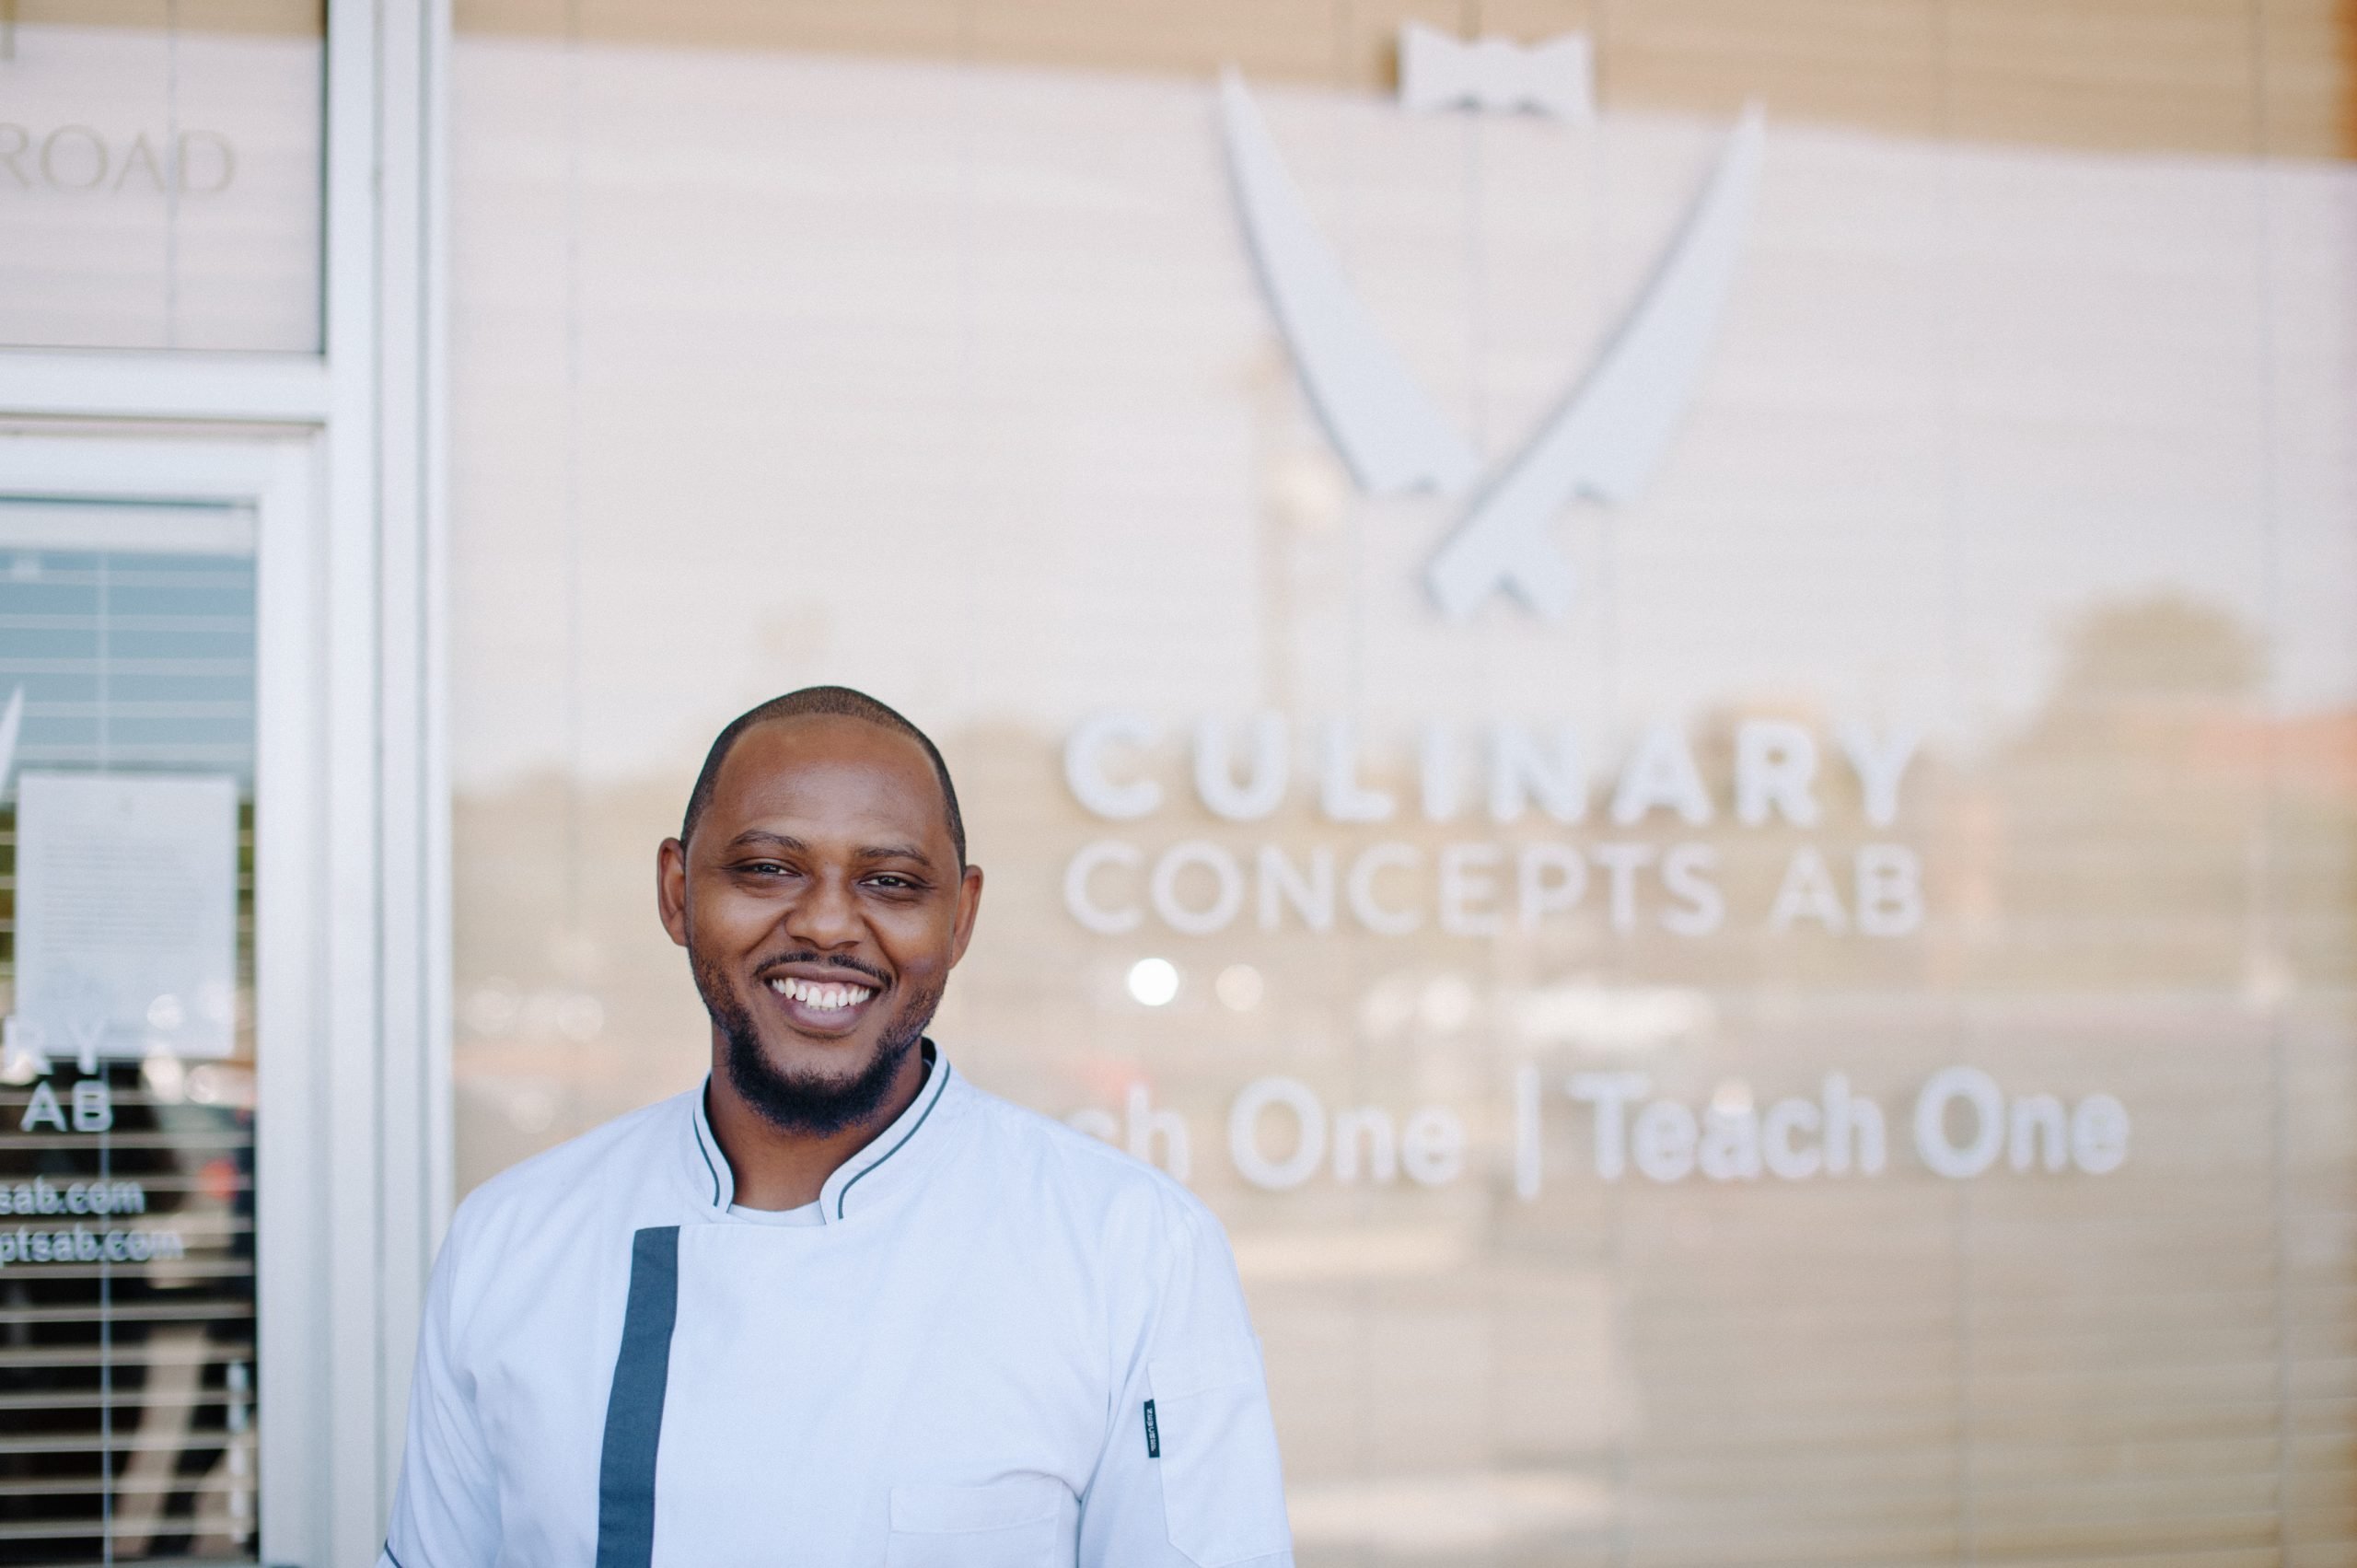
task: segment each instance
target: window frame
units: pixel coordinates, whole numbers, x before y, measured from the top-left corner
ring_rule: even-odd
[[[262,1075],[257,1156],[260,1180],[261,1523],[263,1561],[303,1568],[374,1560],[399,1473],[409,1373],[428,1271],[450,1209],[448,772],[444,735],[447,112],[451,0],[327,0],[320,354],[0,348],[0,479],[16,487],[38,478],[55,494],[239,499],[258,510],[258,812],[257,1042]]]

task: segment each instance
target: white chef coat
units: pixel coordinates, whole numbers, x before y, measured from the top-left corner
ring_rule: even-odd
[[[969,1086],[928,1042],[928,1077],[908,1111],[827,1179],[816,1208],[777,1216],[732,1212],[732,1180],[696,1090],[615,1121],[496,1177],[462,1203],[433,1275],[416,1365],[402,1475],[381,1568],[1290,1568],[1292,1555],[1262,1366],[1230,1252],[1216,1220],[1178,1184],[1113,1149]]]

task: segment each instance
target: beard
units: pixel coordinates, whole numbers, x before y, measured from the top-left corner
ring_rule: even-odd
[[[910,1053],[918,1047],[944,993],[941,982],[913,992],[886,1024],[870,1060],[849,1077],[784,1071],[769,1059],[754,1018],[717,967],[691,950],[691,968],[699,991],[723,1041],[722,1063],[732,1087],[763,1120],[783,1132],[828,1137],[872,1119],[883,1104]]]

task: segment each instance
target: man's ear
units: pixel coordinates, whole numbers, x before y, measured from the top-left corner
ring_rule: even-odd
[[[974,931],[983,887],[983,873],[981,867],[969,865],[963,871],[958,892],[957,923],[953,937],[950,963],[953,968],[963,958]]]
[[[658,848],[656,873],[656,892],[659,919],[674,943],[684,947],[688,940],[686,912],[686,852],[681,841],[676,838],[666,838]]]

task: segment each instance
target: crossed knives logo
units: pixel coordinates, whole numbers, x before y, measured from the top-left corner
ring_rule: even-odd
[[[1573,596],[1573,568],[1551,539],[1550,524],[1577,497],[1617,505],[1637,496],[1661,461],[1692,395],[1734,277],[1758,182],[1764,131],[1758,109],[1746,110],[1653,272],[1591,366],[1517,450],[1492,470],[1421,386],[1356,294],[1335,251],[1318,229],[1241,75],[1230,69],[1219,84],[1219,112],[1236,200],[1264,289],[1314,409],[1362,491],[1376,496],[1424,490],[1464,501],[1459,518],[1425,569],[1426,585],[1446,617],[1463,620],[1500,587],[1550,621],[1565,615]],[[1436,99],[1484,107],[1545,107],[1543,74],[1494,40],[1470,46],[1413,39],[1419,76],[1429,83],[1434,59],[1467,75],[1444,86]],[[1475,75],[1486,64],[1520,73],[1514,83],[1487,84]],[[1435,101],[1428,86],[1402,98]]]

